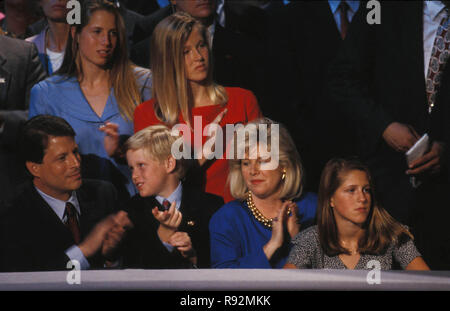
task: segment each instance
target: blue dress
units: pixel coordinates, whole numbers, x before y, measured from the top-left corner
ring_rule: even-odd
[[[271,229],[266,227],[255,218],[247,206],[246,202],[236,200],[226,204],[215,213],[211,219],[209,225],[211,244],[211,266],[214,268],[281,268],[285,265],[292,243],[286,243],[277,251],[269,262],[263,250],[263,246],[270,240],[272,233]],[[298,207],[301,231],[314,223],[317,206],[317,196],[312,193],[306,193],[296,202]]]
[[[29,118],[41,114],[48,114],[64,118],[73,128],[76,134],[75,139],[82,157],[82,173],[84,178],[95,178],[110,181],[118,188],[119,194],[128,192],[131,196],[137,193],[131,179],[131,175],[127,165],[118,163],[106,153],[103,142],[105,134],[98,129],[108,121],[118,124],[121,141],[132,135],[134,131],[133,120],[128,120],[121,115],[114,93],[114,89],[112,87],[101,118],[96,114],[89,104],[81,90],[79,83],[75,77],[52,76],[37,84],[32,88],[30,96]],[[143,102],[151,98],[151,74],[149,70],[141,68],[135,68],[138,85],[140,87]]]

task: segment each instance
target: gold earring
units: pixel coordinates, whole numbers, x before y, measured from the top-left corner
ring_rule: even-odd
[[[283,169],[283,173],[281,179],[284,180],[285,180],[286,176],[286,169]]]

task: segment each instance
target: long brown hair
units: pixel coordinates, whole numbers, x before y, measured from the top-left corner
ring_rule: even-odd
[[[350,254],[349,250],[345,248],[339,243],[338,232],[333,209],[330,204],[330,200],[342,183],[344,178],[350,171],[357,170],[365,172],[368,179],[371,191],[372,205],[366,221],[364,225],[365,233],[359,242],[358,249],[359,253],[376,254],[381,254],[393,241],[401,244],[409,238],[413,239],[412,235],[404,226],[399,223],[384,209],[378,203],[375,196],[375,190],[371,175],[367,166],[355,158],[350,158],[344,159],[338,158],[334,158],[327,163],[322,173],[320,183],[318,195],[317,223],[320,242],[325,253],[330,256],[341,254],[341,253]]]
[[[198,28],[205,42],[208,42],[206,35],[206,29],[200,22],[184,12],[178,12],[163,19],[156,27],[151,40],[151,57],[150,61],[153,77],[153,89],[152,93],[155,100],[155,109],[157,117],[163,122],[172,126],[177,122],[180,112],[186,124],[191,125],[191,113],[192,103],[189,94],[189,87],[185,69],[185,64],[183,52],[184,46],[194,28]],[[213,82],[212,75],[212,59],[210,49],[208,45],[209,60],[208,73],[206,80],[206,86],[209,97],[214,104],[226,104],[228,98],[225,89]]]
[[[64,59],[60,69],[54,74],[70,77],[76,77],[80,83],[84,74],[82,68],[81,59],[79,51],[78,36],[86,25],[89,24],[90,19],[94,12],[101,10],[111,13],[115,16],[118,40],[112,56],[106,67],[110,70],[110,85],[114,88],[114,92],[121,114],[129,120],[132,120],[135,107],[141,102],[141,97],[134,70],[135,66],[129,61],[128,56],[126,40],[126,35],[124,22],[118,8],[111,2],[104,0],[84,0],[81,5],[81,23],[72,25],[75,29],[76,34],[74,39],[70,34],[67,44]]]

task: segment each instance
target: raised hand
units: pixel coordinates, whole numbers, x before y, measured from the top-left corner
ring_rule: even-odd
[[[208,124],[205,128],[209,128],[210,134],[210,138],[206,141],[204,145],[210,146],[212,147],[208,149],[210,150],[206,150],[206,155],[202,147],[201,149],[202,155],[199,160],[199,164],[202,165],[210,158],[211,152],[212,150],[213,152],[215,148],[215,144],[217,129],[217,127],[220,127],[220,123],[227,112],[228,110],[226,107],[224,110],[220,112],[212,122]]]
[[[427,173],[432,174],[436,174],[440,172],[443,159],[444,149],[444,145],[439,142],[433,142],[432,146],[428,152],[418,159],[414,161],[409,164],[409,168],[406,172],[406,174],[411,175],[415,175]]]
[[[182,215],[180,211],[176,209],[176,202],[174,201],[170,206],[169,210],[163,211],[159,211],[157,207],[152,208],[152,212],[153,216],[159,221],[160,225],[158,229],[158,234],[160,238],[163,242],[168,242],[169,238],[177,231],[180,224],[182,220]]]
[[[123,211],[119,211],[118,213],[113,216],[114,225],[107,233],[104,241],[102,247],[102,255],[106,258],[111,261],[115,259],[114,256],[123,239],[125,235],[128,230],[133,228],[133,224],[128,217],[127,213]]]
[[[287,213],[288,207],[292,202],[288,201],[284,201],[277,215],[273,220],[272,225],[272,234],[271,238],[268,243],[264,245],[263,250],[269,260],[271,258],[277,249],[281,247],[284,241],[284,226],[286,225],[286,221],[288,217]]]
[[[109,232],[119,223],[126,223],[124,219],[124,212],[120,210],[117,214],[109,215],[95,226],[88,235],[79,245],[80,249],[86,258],[92,257],[94,255],[103,247],[103,244],[106,239]]]
[[[197,260],[196,253],[193,247],[191,240],[189,236],[186,232],[175,232],[169,239],[168,243],[173,246],[177,248],[177,249],[181,254],[184,257],[190,260],[193,264],[197,264]]]
[[[286,226],[287,226],[287,230],[291,238],[293,238],[297,235],[300,230],[300,225],[298,222],[298,207],[296,203],[291,201],[288,201],[288,210],[290,207],[290,211],[291,211],[289,215],[287,215]]]
[[[405,152],[411,148],[420,137],[417,133],[411,126],[407,125],[397,122],[393,122],[385,129],[383,133],[383,137],[387,144],[396,151],[401,152]]]
[[[101,126],[99,130],[105,133],[104,142],[104,146],[106,153],[107,151],[108,156],[112,157],[116,155],[119,149],[119,125],[111,122],[106,122],[105,125]]]

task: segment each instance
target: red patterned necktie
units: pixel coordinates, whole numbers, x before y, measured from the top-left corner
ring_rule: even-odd
[[[436,94],[437,94],[441,80],[442,72],[448,58],[450,50],[449,51],[450,43],[450,34],[449,30],[450,22],[449,15],[446,8],[446,16],[442,20],[438,28],[431,55],[427,75],[426,84],[426,88],[428,103],[428,112],[431,113],[435,105]]]
[[[341,1],[339,5],[340,15],[341,35],[342,39],[345,39],[349,24],[348,16],[347,14],[349,7],[346,1]]]
[[[168,200],[164,200],[162,204],[165,210],[169,210],[169,209],[171,205],[171,204]]]
[[[78,245],[80,241],[81,236],[77,217],[77,213],[74,206],[71,203],[67,202],[66,205],[65,210],[65,214],[67,218],[65,224],[71,232],[75,242]]]

